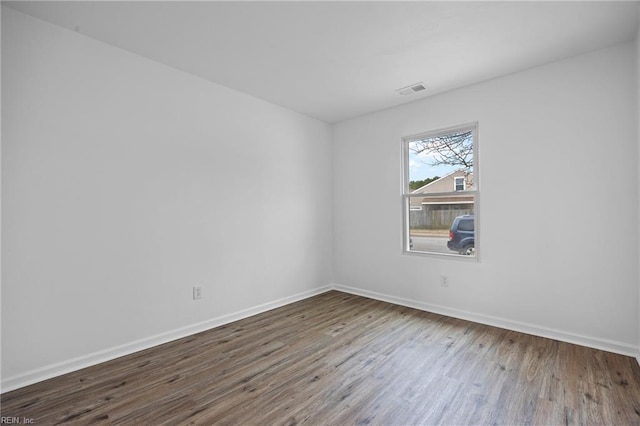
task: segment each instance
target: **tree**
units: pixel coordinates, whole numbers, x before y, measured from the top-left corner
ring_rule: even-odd
[[[473,167],[473,135],[471,130],[446,134],[441,136],[430,137],[422,140],[412,142],[410,149],[416,154],[425,154],[433,159],[431,166],[445,165],[452,166],[459,166],[467,172],[471,171]]]
[[[424,186],[440,178],[439,176],[433,176],[435,177],[423,179],[425,180],[410,181],[409,186],[411,190],[415,190]]]

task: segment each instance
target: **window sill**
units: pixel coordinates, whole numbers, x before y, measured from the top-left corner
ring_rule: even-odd
[[[405,255],[420,257],[429,258],[439,259],[456,260],[464,262],[480,263],[480,260],[477,254],[473,256],[462,255],[453,253],[450,254],[446,253],[428,252],[414,251],[403,250],[402,254]]]

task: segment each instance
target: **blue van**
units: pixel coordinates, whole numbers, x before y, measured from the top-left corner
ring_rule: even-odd
[[[465,215],[456,217],[453,222],[449,232],[449,239],[447,243],[447,247],[452,250],[464,255],[475,255],[475,242],[474,219],[474,215]]]

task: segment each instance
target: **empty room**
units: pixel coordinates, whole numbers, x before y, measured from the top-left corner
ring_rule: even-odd
[[[2,1],[1,20],[1,424],[227,425],[468,425],[640,424],[640,1],[499,2],[245,1]]]

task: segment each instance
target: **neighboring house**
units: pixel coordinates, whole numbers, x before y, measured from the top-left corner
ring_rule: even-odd
[[[473,180],[473,173],[466,172],[462,170],[458,170],[447,175],[421,187],[411,192],[412,195],[417,194],[431,194],[450,193],[442,196],[432,196],[425,198],[411,197],[411,211],[416,207],[420,207],[424,205],[445,204],[457,203],[458,204],[473,203],[473,196],[464,195],[464,191],[470,191],[475,190]],[[453,192],[457,194],[450,194]]]
[[[473,178],[473,173],[458,170],[413,191],[411,195],[426,194],[431,194],[427,197],[410,197],[410,216],[411,228],[432,229],[447,229],[455,217],[466,214],[473,214],[473,196],[463,194],[467,191],[475,190]]]

